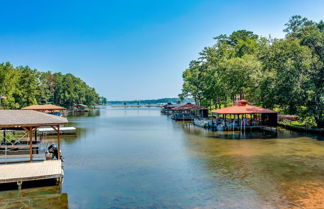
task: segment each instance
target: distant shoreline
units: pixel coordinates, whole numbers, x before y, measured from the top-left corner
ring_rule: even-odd
[[[141,107],[161,107],[161,105],[157,104],[153,104],[149,105],[147,104],[133,105],[134,104],[129,105],[115,104],[117,105],[111,104],[107,104],[107,106],[109,106],[113,108],[117,108],[124,107],[122,108],[136,107],[140,108]]]
[[[108,101],[107,104],[110,105],[125,105],[123,104],[130,105],[154,105],[170,103],[175,103],[179,102],[184,103],[192,103],[195,101],[191,98],[186,98],[182,100],[179,98],[161,98],[159,99],[149,99],[139,100],[117,101]]]

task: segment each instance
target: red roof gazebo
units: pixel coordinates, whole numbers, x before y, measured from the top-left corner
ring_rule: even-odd
[[[277,125],[277,121],[278,113],[275,111],[251,105],[250,106],[246,100],[238,100],[233,106],[229,107],[221,108],[222,109],[213,110],[212,113],[223,114],[224,116],[227,115],[236,115],[239,117],[240,115],[245,116],[250,114],[251,115],[259,115],[261,116],[261,120],[264,125],[272,125],[276,126]]]
[[[211,111],[213,112],[211,113],[228,114],[265,114],[278,113],[275,111],[271,110],[260,107],[249,105],[247,101],[245,100],[241,100],[237,102],[236,103],[236,104],[230,107],[226,107],[221,109]]]

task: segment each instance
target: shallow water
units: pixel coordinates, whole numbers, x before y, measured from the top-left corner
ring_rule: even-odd
[[[161,115],[158,108],[130,108],[126,109],[108,108],[82,116],[69,117],[71,124],[79,128],[79,134],[75,136],[63,137],[62,150],[65,160],[64,165],[65,175],[62,189],[52,186],[37,188],[26,189],[21,192],[13,191],[0,192],[0,207],[21,208],[141,208],[299,208],[303,207],[324,208],[324,142],[315,138],[280,129],[275,133],[270,132],[253,134],[233,132],[217,133],[186,124],[176,123],[166,116]]]

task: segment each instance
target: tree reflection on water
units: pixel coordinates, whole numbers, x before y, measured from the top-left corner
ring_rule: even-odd
[[[47,186],[43,187],[31,188],[26,188],[20,191],[14,190],[4,191],[0,192],[0,208],[46,208],[50,209],[53,208],[62,209],[69,208],[68,201],[68,195],[61,192],[61,188],[58,186]]]
[[[223,176],[248,187],[254,190],[263,200],[276,208],[324,208],[324,144],[314,136],[312,141],[308,136],[278,128],[277,133],[253,132],[245,134],[238,132],[212,132],[196,127],[187,125],[182,128],[188,135],[185,140],[192,155],[198,158],[212,176]]]

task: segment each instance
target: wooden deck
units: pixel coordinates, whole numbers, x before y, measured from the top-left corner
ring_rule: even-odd
[[[47,160],[49,161],[34,162],[18,163],[12,164],[0,165],[0,184],[7,183],[11,183],[29,181],[41,180],[50,179],[61,179],[64,174],[60,160]]]

